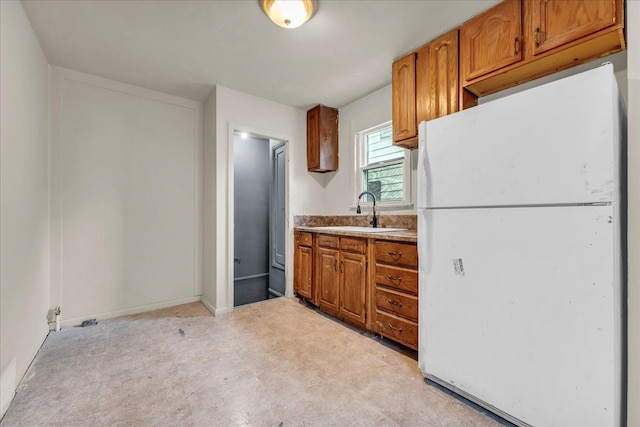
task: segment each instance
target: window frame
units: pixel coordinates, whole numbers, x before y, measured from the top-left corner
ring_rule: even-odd
[[[394,160],[384,161],[372,164],[366,164],[367,147],[366,146],[366,135],[379,131],[392,125],[391,120],[378,125],[358,131],[354,134],[355,144],[355,162],[354,166],[355,176],[354,200],[358,203],[358,195],[364,191],[364,181],[363,176],[365,171],[391,165],[402,164],[403,182],[403,196],[402,200],[394,200],[384,201],[376,200],[376,208],[405,208],[411,205],[411,197],[410,150],[403,148],[403,157]],[[372,202],[365,201],[364,198],[360,202],[361,207],[373,206]]]

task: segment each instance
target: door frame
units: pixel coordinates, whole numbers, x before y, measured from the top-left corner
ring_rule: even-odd
[[[270,147],[271,165],[270,202],[270,214],[269,229],[270,247],[269,254],[271,266],[284,270],[286,266],[286,242],[285,245],[284,263],[280,264],[275,257],[276,231],[276,218],[277,208],[275,204],[276,198],[278,191],[276,183],[277,168],[275,160],[275,156],[276,152],[282,149],[285,155],[285,181],[286,179],[286,146],[284,142],[279,141],[272,147]],[[286,196],[286,189],[285,191],[285,198]]]
[[[271,140],[277,140],[284,144],[285,154],[285,297],[293,298],[293,264],[292,260],[293,246],[293,234],[291,230],[293,222],[290,209],[290,178],[292,174],[291,167],[289,142],[295,139],[290,135],[257,128],[251,126],[229,122],[227,136],[227,191],[226,198],[227,205],[226,226],[227,230],[226,237],[226,285],[227,291],[226,312],[234,312],[234,266],[233,262],[234,252],[234,151],[234,134],[245,132],[253,136]]]

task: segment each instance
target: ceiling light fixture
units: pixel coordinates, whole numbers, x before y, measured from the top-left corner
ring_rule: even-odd
[[[289,29],[299,27],[311,18],[317,10],[317,0],[258,0],[261,7],[265,14],[278,26]]]

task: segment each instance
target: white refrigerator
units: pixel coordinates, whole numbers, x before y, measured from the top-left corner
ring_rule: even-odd
[[[624,402],[623,381],[624,320],[623,293],[621,190],[622,151],[626,145],[626,114],[610,63],[603,66],[438,119],[420,124],[418,180],[419,316],[419,365],[425,377],[487,408],[515,424],[524,426],[603,427],[620,425]]]

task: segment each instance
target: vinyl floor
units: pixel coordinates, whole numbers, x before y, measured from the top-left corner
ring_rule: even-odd
[[[350,327],[317,311],[296,299],[279,298],[236,308],[233,313],[213,318],[200,302],[102,321],[90,327],[70,327],[50,333],[21,384],[0,426],[359,426],[499,426],[498,422],[424,381],[417,365],[416,354]]]

